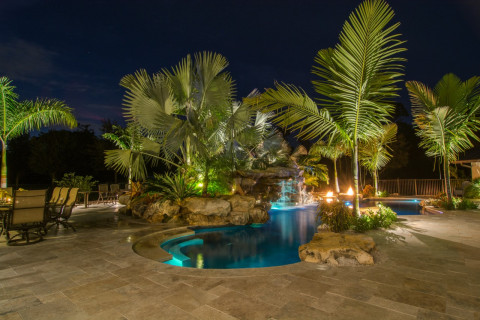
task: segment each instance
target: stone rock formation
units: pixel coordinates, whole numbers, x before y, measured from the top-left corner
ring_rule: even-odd
[[[310,242],[299,247],[299,256],[302,261],[317,263],[325,263],[336,266],[341,265],[353,265],[357,264],[366,265],[374,265],[374,260],[371,254],[375,248],[375,243],[372,238],[361,234],[348,234],[329,232],[320,232],[315,234],[313,238]]]
[[[185,223],[191,225],[211,226],[228,225],[243,225],[255,223],[264,223],[268,221],[269,216],[265,207],[257,204],[255,198],[251,196],[246,196],[234,195],[221,198],[206,198],[194,197],[185,199],[180,206],[169,200],[165,201],[159,200],[149,203],[145,203],[140,201],[132,203],[132,214],[150,222],[171,223]]]

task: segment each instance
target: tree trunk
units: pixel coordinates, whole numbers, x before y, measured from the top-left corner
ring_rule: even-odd
[[[186,140],[186,162],[187,166],[190,166],[191,165],[190,150],[190,137],[187,137]]]
[[[133,168],[129,167],[128,172],[128,190],[132,190],[132,169]]]
[[[208,196],[208,192],[209,176],[209,163],[210,162],[206,161],[205,166],[205,170],[203,182],[202,196],[204,197]]]
[[[354,142],[352,160],[353,182],[354,186],[353,191],[354,191],[353,206],[354,212],[353,212],[355,216],[358,216],[360,212],[359,205],[359,183],[358,178],[359,180],[358,159],[358,147],[357,142]]]
[[[2,141],[2,150],[1,169],[1,188],[7,188],[7,145],[6,143]]]
[[[379,193],[378,192],[378,175],[377,170],[374,170],[373,173],[374,186],[375,190],[375,194]]]
[[[444,159],[444,169],[445,187],[445,191],[447,196],[447,200],[450,202],[452,199],[452,194],[450,180],[450,172],[449,167],[448,154],[445,154]]]
[[[340,193],[339,185],[338,181],[337,164],[336,166],[337,162],[337,159],[335,159],[333,160],[334,168],[334,172],[335,186],[337,195],[339,193]]]

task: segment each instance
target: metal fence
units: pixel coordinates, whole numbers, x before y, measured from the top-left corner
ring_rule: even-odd
[[[408,196],[408,195],[419,196],[433,196],[445,192],[444,180],[440,179],[394,179],[390,180],[379,180],[378,185],[378,189],[381,191],[386,191],[391,194],[396,193],[396,194]],[[452,191],[460,187],[464,181],[469,181],[466,179],[451,179],[451,185]]]

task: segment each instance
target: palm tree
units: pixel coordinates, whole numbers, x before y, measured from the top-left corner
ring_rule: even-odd
[[[449,167],[450,162],[456,160],[459,153],[473,147],[471,139],[479,140],[476,133],[480,128],[480,122],[477,118],[480,107],[480,77],[473,77],[463,82],[456,76],[450,73],[442,77],[433,90],[420,82],[410,81],[406,83],[412,103],[412,111],[416,133],[421,138],[420,147],[426,150],[426,155],[437,158],[443,163],[445,189],[449,202],[452,198]]]
[[[115,144],[119,149],[105,151],[105,164],[107,168],[111,168],[123,175],[128,176],[128,184],[130,189],[132,179],[139,180],[144,180],[147,176],[147,171],[146,164],[157,158],[160,151],[160,146],[149,138],[143,136],[138,125],[130,122],[125,129],[119,126],[113,125],[113,132],[102,134],[103,138],[109,140]]]
[[[15,88],[7,77],[0,77],[0,139],[2,147],[1,178],[1,188],[7,188],[7,161],[6,157],[9,139],[17,137],[21,135],[46,126],[57,125],[64,125],[72,128],[77,126],[77,121],[72,113],[72,109],[66,106],[64,102],[54,99],[38,99],[34,101],[18,101],[18,96],[14,91]]]
[[[337,160],[345,155],[349,154],[348,146],[342,138],[338,135],[333,134],[327,143],[322,140],[317,141],[312,147],[310,151],[311,155],[319,155],[332,160],[334,167],[334,175],[335,187],[336,193],[340,193],[340,190],[338,181]]]
[[[210,164],[210,160],[224,148],[224,133],[220,128],[220,124],[225,117],[233,101],[234,83],[226,69],[228,62],[222,55],[208,52],[195,54],[193,61],[190,55],[181,60],[179,64],[170,70],[164,69],[150,77],[145,70],[141,70],[132,75],[128,75],[122,78],[120,84],[127,89],[124,101],[127,117],[139,124],[146,133],[161,142],[164,152],[171,157],[176,157],[180,151],[182,161],[188,166],[192,165],[194,160],[200,159],[204,168],[203,187],[204,195],[208,188]]]
[[[378,136],[360,144],[359,149],[359,158],[361,165],[365,167],[372,175],[374,182],[375,191],[378,191],[378,171],[384,167],[390,161],[392,154],[390,153],[391,149],[389,145],[395,141],[397,132],[397,125],[394,123],[383,126]]]
[[[320,79],[313,82],[315,91],[322,95],[318,100],[322,109],[302,90],[290,85],[277,84],[275,89],[268,89],[260,97],[251,99],[249,103],[254,103],[267,112],[276,111],[278,115],[272,120],[280,125],[293,131],[299,130],[298,136],[307,139],[320,139],[329,134],[337,134],[348,145],[352,155],[355,213],[359,213],[358,154],[359,143],[375,136],[388,121],[389,115],[393,112],[392,99],[396,97],[401,76],[402,64],[405,60],[397,55],[407,50],[401,46],[405,42],[398,39],[399,35],[394,33],[400,23],[389,25],[394,15],[393,11],[384,0],[366,0],[351,14],[345,23],[339,37],[339,43],[333,48],[321,50],[317,54],[312,72]]]

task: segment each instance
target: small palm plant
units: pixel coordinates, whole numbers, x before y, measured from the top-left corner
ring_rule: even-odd
[[[433,90],[419,82],[409,80],[406,84],[411,99],[413,119],[417,134],[421,140],[420,145],[425,151],[427,156],[438,158],[443,163],[445,190],[448,202],[452,200],[452,194],[450,180],[450,162],[456,160],[459,153],[473,147],[472,140],[480,140],[476,134],[480,127],[480,122],[477,117],[480,110],[480,77],[473,77],[464,82],[453,74],[446,74],[437,84]]]
[[[395,141],[397,132],[397,125],[393,123],[383,126],[382,130],[378,134],[378,135],[362,143],[359,148],[359,157],[361,165],[365,167],[372,175],[374,182],[375,191],[378,192],[378,174],[381,169],[385,167],[392,157],[390,145]]]
[[[342,138],[341,140],[341,136],[333,134],[330,138],[328,142],[321,140],[317,141],[312,147],[310,151],[310,155],[319,155],[332,160],[333,164],[334,173],[335,189],[337,193],[340,193],[338,178],[337,164],[337,160],[342,157],[349,154],[349,150],[348,146]]]
[[[18,96],[14,91],[15,88],[7,77],[0,77],[0,140],[2,148],[1,173],[1,188],[7,188],[7,153],[8,141],[23,134],[36,130],[46,126],[57,125],[63,125],[72,128],[77,126],[77,121],[72,113],[72,109],[66,106],[64,102],[54,99],[38,99],[34,101],[18,101]]]
[[[198,195],[199,191],[197,187],[197,183],[194,179],[189,179],[186,175],[180,172],[175,173],[177,174],[165,174],[167,175],[154,174],[154,180],[148,183],[148,189],[153,191],[157,191],[162,197],[162,201],[171,200],[177,204],[181,204],[184,199],[193,196]]]

